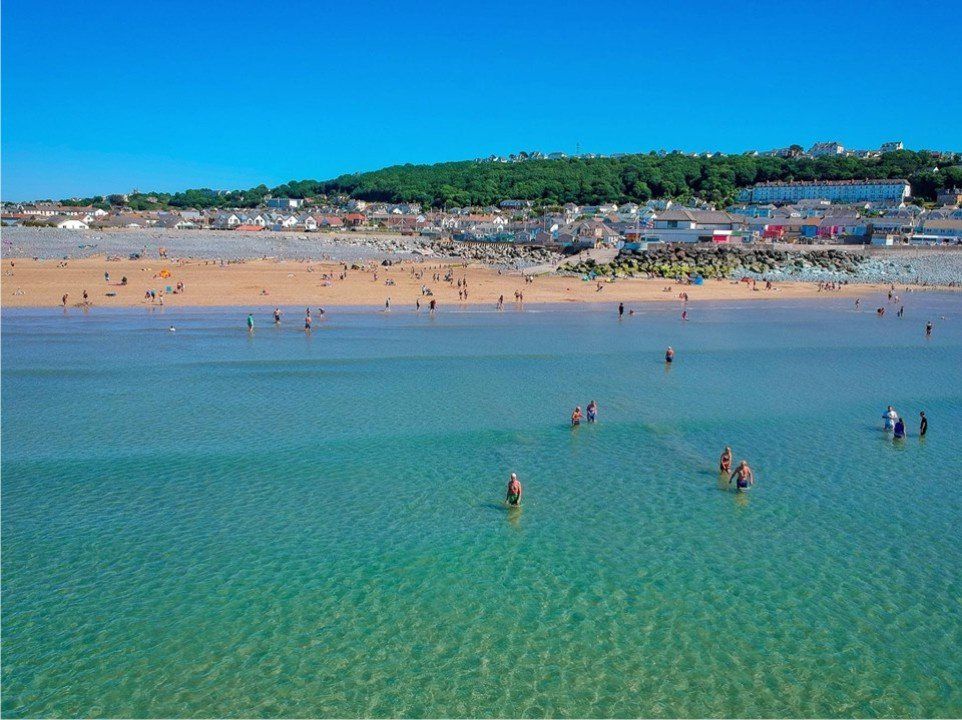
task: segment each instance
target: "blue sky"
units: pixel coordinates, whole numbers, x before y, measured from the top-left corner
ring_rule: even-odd
[[[547,2],[273,2],[47,2],[4,0],[2,7],[2,194],[4,199],[55,198],[140,190],[175,190],[190,187],[236,188],[306,178],[323,178],[400,163],[438,162],[520,150],[617,152],[668,149],[736,151],[834,139],[850,147],[870,147],[898,138],[911,148],[962,149],[962,94],[951,60],[962,23],[955,3],[871,2]]]

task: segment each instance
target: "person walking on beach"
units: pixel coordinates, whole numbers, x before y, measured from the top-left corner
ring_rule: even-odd
[[[104,272],[105,283],[109,283],[109,272],[107,271]]]
[[[920,432],[919,430],[920,437],[924,437],[927,433],[928,421],[923,410],[920,414]]]
[[[421,308],[420,299],[418,298],[416,298],[416,312],[419,313]]]
[[[729,479],[729,484],[734,479],[736,483],[736,488],[738,492],[746,492],[754,483],[754,475],[746,460],[742,460],[739,465]]]
[[[67,305],[68,295],[66,292],[62,297],[62,305],[65,309]]]
[[[618,310],[618,314],[620,320],[623,317],[624,313],[624,306],[623,302],[619,303]]]
[[[254,322],[253,315],[249,313],[246,321],[248,333],[252,334],[254,330]]]
[[[579,426],[582,418],[582,412],[580,406],[576,406],[576,407],[571,416],[571,427]]]
[[[719,463],[719,471],[731,474],[732,455],[732,451],[730,447],[726,446],[721,455]]]
[[[665,363],[672,363],[675,353],[672,347],[670,346],[666,349],[665,358]]]
[[[589,423],[595,423],[597,420],[597,405],[595,401],[591,400],[586,407],[587,421]]]
[[[523,492],[522,486],[515,473],[511,473],[507,488],[506,499],[506,503],[510,506],[518,506],[520,505]]]
[[[389,296],[386,300],[385,305],[385,312],[389,312],[391,308],[390,306],[391,304],[391,300]]]
[[[275,307],[273,312],[274,324],[278,326],[281,322],[281,312],[278,307]]]

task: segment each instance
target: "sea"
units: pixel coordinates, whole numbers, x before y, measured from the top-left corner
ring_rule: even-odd
[[[7,717],[837,717],[959,717],[962,707],[962,294],[917,292],[904,295],[905,317],[881,295],[862,298],[860,311],[850,299],[693,303],[685,323],[675,302],[634,305],[620,321],[614,304],[425,310],[332,308],[305,335],[301,308],[286,308],[280,326],[260,307],[252,334],[245,327],[247,309],[3,310],[2,321],[2,712]],[[746,493],[734,492],[717,468],[725,445],[753,468],[757,483]],[[906,419],[908,437],[897,441],[883,431],[881,415],[890,404]],[[525,492],[518,510],[503,504],[509,473],[517,472]],[[599,422],[570,427],[570,413],[594,399]],[[931,424],[924,439],[918,433],[922,410]]]

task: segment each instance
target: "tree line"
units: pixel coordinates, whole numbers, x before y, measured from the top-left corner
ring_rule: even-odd
[[[305,180],[291,181],[270,189],[263,184],[251,189],[220,192],[197,188],[176,193],[140,193],[129,196],[125,202],[115,202],[117,196],[76,199],[63,203],[128,206],[135,210],[170,208],[256,207],[268,197],[310,198],[344,196],[370,201],[419,203],[434,208],[494,205],[505,199],[528,200],[539,206],[561,205],[570,202],[586,205],[668,198],[684,201],[697,197],[723,207],[734,201],[740,188],[767,181],[840,180],[905,178],[911,183],[913,196],[921,201],[934,201],[940,188],[962,186],[962,156],[903,150],[864,160],[852,157],[790,158],[740,155],[693,157],[677,153],[628,155],[615,158],[576,158],[505,163],[465,161],[423,165],[398,165],[370,172],[349,174],[325,181]]]

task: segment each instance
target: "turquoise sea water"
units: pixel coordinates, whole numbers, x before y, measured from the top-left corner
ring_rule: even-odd
[[[4,311],[2,319],[2,709],[6,716],[893,716],[962,716],[962,295],[909,296],[905,319],[854,312],[848,300],[774,304],[698,304],[683,324],[674,305],[648,306],[619,323],[611,307],[425,313],[335,310],[308,339],[300,330],[300,308],[276,329],[262,310],[254,337],[246,336],[243,311]],[[741,496],[718,487],[717,458],[726,443],[755,467],[757,486]],[[909,418],[910,438],[895,444],[879,428],[887,403]],[[601,408],[598,425],[567,428],[570,410],[594,398]],[[509,513],[501,504],[510,470],[525,483],[524,507]],[[917,438],[917,416],[923,408],[932,423],[926,440]],[[678,351],[673,368],[661,362],[668,343]],[[926,341],[922,325],[931,317],[936,332]]]

